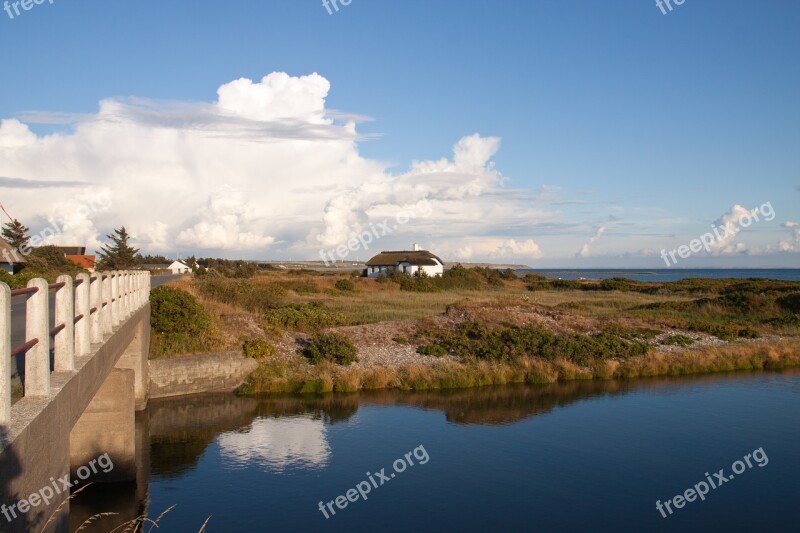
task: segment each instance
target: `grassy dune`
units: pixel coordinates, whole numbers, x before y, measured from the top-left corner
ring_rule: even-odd
[[[423,390],[515,383],[546,383],[569,380],[612,379],[782,368],[800,365],[800,283],[753,280],[692,280],[676,283],[644,284],[624,280],[568,282],[531,276],[521,279],[484,270],[459,271],[443,280],[397,278],[378,281],[341,274],[322,274],[308,271],[268,272],[249,279],[201,278],[176,283],[195,296],[211,316],[211,330],[203,337],[213,349],[232,349],[259,338],[278,346],[275,354],[270,350],[246,384],[244,392],[296,392],[315,393],[390,388]],[[370,344],[358,336],[402,320],[408,333],[401,343],[433,357],[419,357],[419,362],[339,365],[324,361],[314,365],[297,353],[297,343],[318,331],[344,331],[362,350]],[[385,347],[391,350],[399,347],[385,338]]]

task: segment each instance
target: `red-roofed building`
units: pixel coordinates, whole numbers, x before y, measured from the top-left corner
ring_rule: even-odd
[[[95,272],[96,256],[94,255],[65,255],[66,258],[74,263],[80,267],[89,271],[90,272]]]

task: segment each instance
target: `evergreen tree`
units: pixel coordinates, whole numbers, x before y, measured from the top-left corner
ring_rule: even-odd
[[[139,250],[130,246],[128,243],[130,237],[124,226],[118,229],[115,229],[113,234],[107,236],[113,243],[105,245],[98,253],[99,257],[98,265],[101,269],[108,270],[121,270],[130,268],[139,262],[137,255]]]
[[[24,254],[26,250],[29,251],[29,244],[30,238],[28,234],[29,228],[25,226],[15,218],[13,221],[4,224],[2,230],[2,237],[16,250]]]

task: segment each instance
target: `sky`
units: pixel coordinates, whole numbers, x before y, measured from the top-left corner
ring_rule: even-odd
[[[355,0],[327,8],[319,0],[159,1],[46,0],[0,11],[0,196],[3,207],[43,242],[98,248],[114,227],[125,226],[143,253],[256,259],[365,260],[381,250],[408,249],[416,242],[448,261],[517,263],[539,268],[599,268],[800,267],[800,3],[788,0],[689,0],[661,8],[651,0]]]

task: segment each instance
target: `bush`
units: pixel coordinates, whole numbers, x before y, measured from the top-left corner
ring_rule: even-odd
[[[195,280],[195,286],[202,296],[243,309],[252,312],[258,313],[281,306],[287,294],[287,290],[275,283],[266,285],[252,282],[242,279],[228,279],[216,274],[210,273]]]
[[[576,280],[557,279],[553,280],[551,284],[553,289],[560,290],[579,290],[582,288],[582,284]]]
[[[206,311],[191,294],[182,289],[165,286],[161,286],[152,290],[150,295],[151,311],[151,326],[157,332],[163,334],[176,334],[197,335],[207,332],[211,325],[211,319]]]
[[[592,336],[580,334],[556,335],[553,331],[537,325],[515,326],[492,330],[478,323],[464,323],[451,333],[443,331],[433,335],[435,341],[420,348],[420,353],[426,355],[442,355],[449,353],[468,359],[503,361],[510,361],[529,356],[539,357],[551,361],[564,358],[576,364],[585,365],[592,359],[618,358],[623,359],[646,354],[649,348],[645,343],[635,340],[627,340],[606,332]]]
[[[246,357],[256,359],[256,360],[265,359],[274,355],[276,350],[275,347],[270,344],[265,340],[261,339],[247,340],[243,346],[243,352]]]
[[[690,345],[696,342],[691,337],[684,335],[680,334],[676,334],[669,337],[665,339],[660,343],[663,345],[668,345],[666,346],[675,345],[685,347]]]
[[[448,350],[443,346],[436,343],[425,345],[420,347],[418,351],[419,354],[427,356],[442,357],[448,355]]]
[[[348,325],[348,320],[342,313],[333,311],[318,302],[313,302],[306,304],[297,304],[268,311],[264,317],[269,326],[307,331],[311,331],[333,326]]]
[[[614,277],[616,278],[603,279],[600,283],[600,289],[604,291],[617,291],[626,292],[631,290],[633,281],[625,278]]]
[[[306,294],[319,293],[320,291],[318,287],[315,284],[308,282],[304,283],[301,283],[294,285],[292,290],[299,294]]]
[[[392,338],[393,342],[398,343],[396,344],[406,345],[410,344],[408,338],[404,336],[396,336]]]
[[[757,339],[762,337],[761,333],[755,329],[749,328],[743,328],[738,331],[738,337],[748,339]]]
[[[347,279],[339,279],[335,284],[335,289],[345,292],[351,292],[355,291],[355,285],[351,280]]]
[[[800,313],[800,293],[793,293],[779,298],[775,301],[782,309],[791,313]]]
[[[191,294],[181,289],[163,286],[151,290],[151,322],[152,330],[150,348],[150,357],[154,358],[185,353],[202,352],[220,348],[220,340],[216,336],[210,316]]]
[[[722,325],[699,321],[695,321],[690,324],[689,329],[695,331],[704,332],[714,336],[721,340],[730,341],[737,339],[739,331],[735,326],[726,324]]]
[[[358,361],[357,352],[356,348],[347,337],[336,333],[331,333],[327,334],[315,334],[310,341],[309,344],[300,350],[301,354],[308,358],[311,363],[316,365],[322,362],[331,362],[340,365],[348,365]]]

